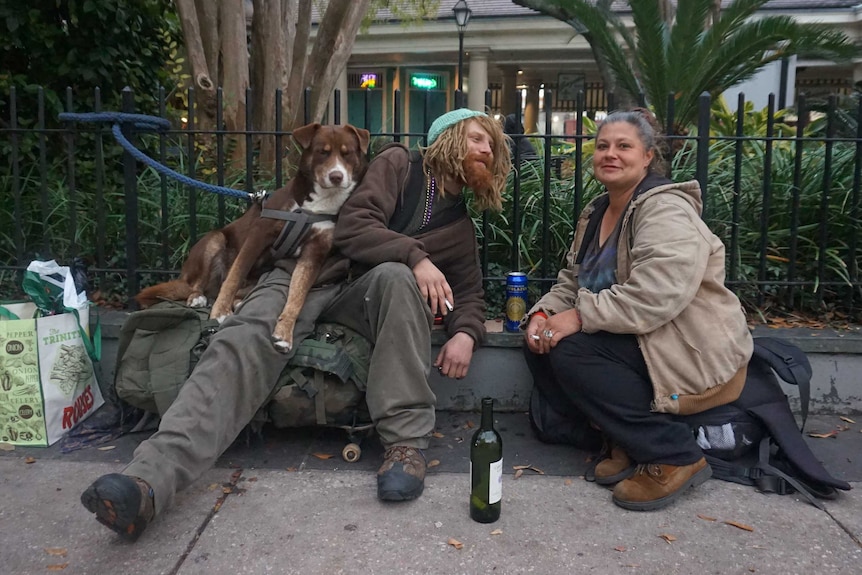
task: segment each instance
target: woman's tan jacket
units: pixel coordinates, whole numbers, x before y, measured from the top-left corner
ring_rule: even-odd
[[[689,414],[734,401],[742,390],[753,343],[739,300],[725,285],[725,247],[700,218],[702,203],[698,182],[692,181],[658,186],[636,195],[624,214],[618,247],[616,284],[595,294],[579,286],[577,258],[591,214],[599,198],[592,201],[580,214],[572,247],[567,256],[567,267],[559,272],[556,285],[529,311],[528,317],[540,309],[549,315],[578,307],[584,333],[601,331],[636,335],[650,374],[654,390],[653,411],[677,414]]]

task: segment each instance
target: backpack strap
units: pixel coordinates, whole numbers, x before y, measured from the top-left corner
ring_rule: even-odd
[[[770,439],[767,435],[761,440],[758,451],[758,458],[753,465],[740,465],[706,454],[704,456],[711,468],[714,478],[744,485],[754,486],[760,491],[766,493],[775,493],[781,495],[797,492],[810,503],[821,510],[825,510],[824,506],[817,500],[815,495],[801,482],[769,463],[771,451]]]
[[[749,412],[761,420],[780,449],[785,457],[803,477],[804,482],[810,484],[819,484],[837,489],[848,490],[852,487],[846,482],[833,478],[811,451],[797,427],[793,415],[786,402],[772,403],[749,408]]]
[[[758,462],[753,470],[763,472],[752,478],[760,491],[782,494],[792,493],[790,486],[810,503],[825,512],[825,508],[805,486],[798,480],[770,464],[771,448],[769,436],[762,438],[758,452]]]
[[[754,340],[754,356],[759,358],[766,362],[785,382],[797,385],[799,389],[802,422],[799,430],[803,433],[809,410],[810,388],[810,380],[812,376],[812,369],[806,354],[798,347],[782,339],[770,337],[758,337]]]

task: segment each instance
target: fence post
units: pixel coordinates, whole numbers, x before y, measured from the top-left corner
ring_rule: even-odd
[[[127,284],[128,289],[127,298],[127,307],[131,310],[138,310],[137,303],[132,297],[139,292],[138,271],[138,245],[139,241],[138,226],[138,207],[136,162],[134,158],[127,150],[123,152],[123,166],[126,244]],[[135,105],[133,93],[130,87],[125,87],[122,92],[122,112],[131,114],[135,112]],[[130,123],[123,123],[122,128],[123,136],[135,145],[133,127]]]
[[[699,96],[698,109],[698,124],[697,145],[696,168],[696,178],[700,186],[703,205],[702,219],[706,219],[708,211],[707,194],[708,174],[709,152],[709,132],[710,110],[710,96],[708,92],[704,92]]]

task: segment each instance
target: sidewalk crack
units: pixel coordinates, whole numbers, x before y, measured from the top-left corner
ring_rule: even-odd
[[[222,493],[217,499],[215,503],[196,531],[194,535],[183,553],[179,558],[173,568],[169,571],[169,575],[176,575],[194,548],[203,533],[229,496],[237,492],[237,485],[243,473],[244,469],[240,468],[233,471],[228,482],[222,485]]]

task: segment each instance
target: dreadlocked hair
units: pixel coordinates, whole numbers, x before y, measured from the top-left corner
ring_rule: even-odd
[[[493,176],[491,190],[472,191],[477,210],[493,209],[498,212],[502,210],[502,195],[505,188],[508,174],[511,169],[511,161],[506,137],[499,122],[490,117],[479,115],[464,120],[447,129],[428,147],[423,149],[424,165],[439,182],[443,182],[446,174],[452,174],[465,181],[463,162],[468,152],[466,127],[469,121],[476,121],[491,136],[493,159],[491,169]],[[439,189],[440,195],[445,195],[442,184]]]

